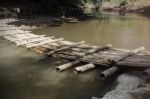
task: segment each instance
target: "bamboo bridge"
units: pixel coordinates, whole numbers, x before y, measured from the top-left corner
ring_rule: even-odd
[[[108,68],[99,75],[103,79],[122,69],[126,69],[131,68],[136,70],[137,69],[142,69],[140,70],[149,69],[150,67],[150,53],[149,51],[145,51],[145,47],[140,47],[133,50],[129,50],[113,48],[111,44],[109,44],[102,46],[96,46],[89,44],[88,45],[85,41],[77,42],[79,43],[72,42],[65,40],[62,38],[56,38],[53,36],[49,37],[45,35],[37,35],[30,32],[32,31],[26,31],[19,29],[19,27],[12,25],[8,25],[9,21],[10,22],[15,20],[1,20],[0,23],[0,35],[1,37],[10,41],[16,44],[16,46],[21,46],[33,51],[41,54],[46,58],[51,56],[56,57],[68,59],[70,62],[57,67],[56,68],[57,71],[63,71],[73,67],[75,73],[79,73],[87,71],[93,69],[97,67],[104,67]],[[81,63],[85,64],[81,66]]]

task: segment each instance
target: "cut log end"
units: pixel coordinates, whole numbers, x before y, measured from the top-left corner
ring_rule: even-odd
[[[101,79],[106,79],[107,78],[105,74],[101,73],[100,76]]]
[[[104,71],[99,75],[101,79],[105,79],[117,72],[119,71],[119,68],[115,66],[113,67],[112,67]]]
[[[89,64],[88,64],[81,66],[75,68],[74,72],[77,73],[85,72],[91,69],[95,68],[95,65],[91,63]]]
[[[74,62],[70,62],[66,64],[61,65],[61,66],[56,67],[56,71],[63,71],[70,68],[79,63],[81,62],[78,61],[72,61]]]

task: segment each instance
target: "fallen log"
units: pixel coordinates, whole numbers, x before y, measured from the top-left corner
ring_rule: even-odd
[[[79,58],[83,57],[90,54],[92,54],[102,50],[111,48],[112,46],[111,44],[108,44],[108,45],[102,47],[102,46],[101,47],[97,47],[98,48],[92,49],[82,54],[82,55],[81,54]],[[72,62],[69,62],[69,63],[57,67],[56,70],[63,71],[73,66],[72,66],[80,63],[80,61],[76,61],[76,60]],[[83,70],[84,71],[88,70],[88,69],[92,69],[92,66],[90,67],[90,64],[89,67],[88,66],[85,66],[85,70]],[[80,68],[79,69],[82,69],[82,67]],[[77,57],[76,59],[78,59]],[[94,68],[94,67],[93,67]],[[78,70],[78,69],[77,69]],[[76,71],[76,70],[75,70]],[[78,72],[78,71],[77,71]]]

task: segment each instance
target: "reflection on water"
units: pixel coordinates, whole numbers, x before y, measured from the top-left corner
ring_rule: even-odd
[[[150,47],[149,45],[150,39],[149,40],[150,34],[150,19],[148,18],[132,14],[127,15],[123,16],[120,16],[112,13],[108,18],[108,16],[104,16],[107,17],[107,18],[103,20],[99,19],[99,20],[86,21],[80,22],[76,24],[63,24],[62,26],[58,27],[50,27],[45,29],[34,31],[34,33],[41,34],[46,34],[51,36],[53,35],[57,37],[63,37],[68,40],[75,41],[79,41],[84,40],[90,43],[97,45],[101,45],[109,43],[112,43],[114,47],[134,49],[140,46],[145,46],[148,50]]]
[[[17,47],[11,43],[7,41],[0,38],[0,98],[3,99],[88,99],[92,96],[96,96],[100,97],[106,93],[106,92],[111,90],[115,85],[115,78],[104,81],[95,80],[95,75],[96,77],[97,70],[78,75],[74,74],[72,69],[61,73],[55,71],[56,64],[54,66],[55,61],[49,59],[44,62],[38,61],[39,55],[31,52],[26,49],[19,47]],[[146,47],[146,48],[150,48],[149,44],[150,40],[149,38],[150,34],[149,35],[150,27],[150,20],[144,17],[132,15],[122,16],[111,15],[108,19],[102,20],[96,20],[80,22],[76,24],[64,24],[59,27],[52,27],[40,30],[33,31],[38,34],[46,34],[50,36],[53,35],[57,37],[63,37],[68,40],[75,41],[79,41],[84,40],[88,42],[93,44],[100,45],[111,43],[116,47],[123,48],[130,48],[130,49],[138,47],[142,45]]]

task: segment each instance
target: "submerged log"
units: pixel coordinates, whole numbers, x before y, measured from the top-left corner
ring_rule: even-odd
[[[74,72],[77,73],[85,72],[85,71],[95,68],[95,65],[91,63],[89,64],[88,64],[81,66],[75,68]]]

